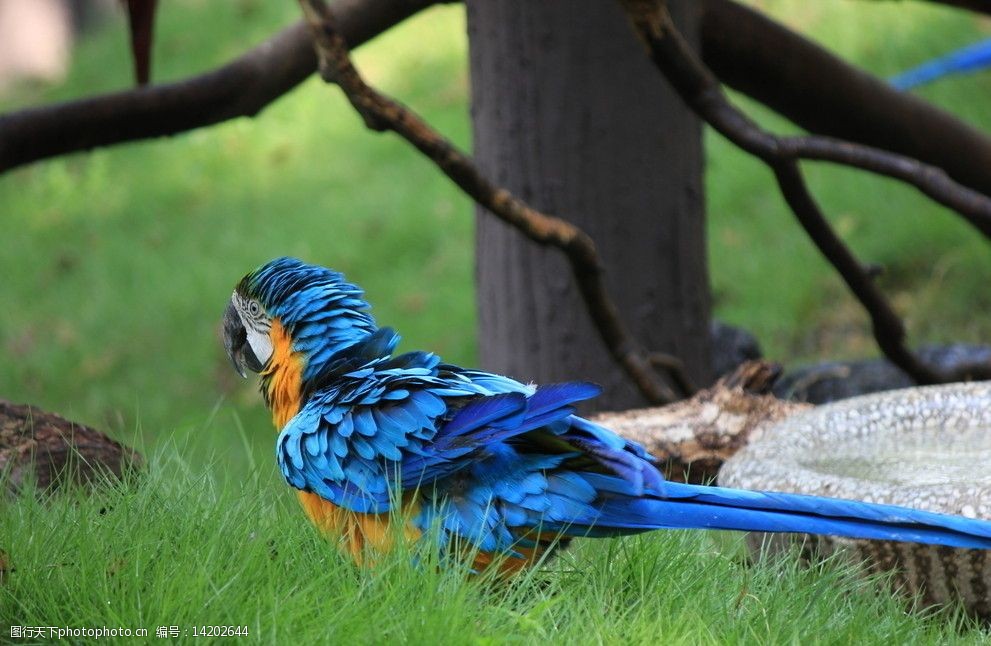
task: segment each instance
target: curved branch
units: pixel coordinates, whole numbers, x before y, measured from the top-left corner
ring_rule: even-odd
[[[640,34],[648,44],[655,62],[682,97],[706,122],[742,149],[768,162],[784,159],[803,159],[828,161],[851,166],[897,179],[912,185],[936,201],[957,211],[986,236],[991,237],[991,198],[954,182],[940,169],[906,157],[852,142],[816,136],[782,137],[765,131],[748,117],[730,104],[715,77],[694,54],[656,0],[620,0],[632,16]]]
[[[991,15],[991,4],[986,0],[929,0],[930,2],[947,5],[961,9],[964,9],[969,11]]]
[[[948,177],[943,170],[904,156],[840,140],[816,136],[779,137],[777,143],[781,154],[795,159],[826,161],[849,166],[897,179],[913,186],[933,200],[959,213],[980,232],[991,239],[991,200],[986,195],[958,184]]]
[[[885,356],[919,383],[933,383],[942,381],[943,377],[927,366],[905,346],[905,329],[900,319],[874,282],[869,269],[859,262],[833,230],[809,190],[796,162],[792,160],[781,160],[771,164],[783,195],[802,226],[821,252],[837,270],[851,291],[864,306],[870,316],[875,338]]]
[[[678,31],[666,9],[665,0],[620,0],[637,33],[646,45],[653,61],[686,103],[705,121],[737,146],[764,161],[775,173],[784,196],[802,225],[820,250],[838,271],[871,317],[875,337],[885,356],[920,384],[954,380],[958,374],[943,374],[926,365],[907,349],[904,343],[905,332],[901,322],[881,292],[874,286],[869,270],[860,263],[832,230],[806,187],[798,165],[798,159],[826,159],[897,177],[902,173],[917,186],[928,182],[922,175],[940,178],[944,198],[977,199],[977,206],[984,212],[991,209],[991,199],[958,186],[937,169],[920,164],[905,167],[904,158],[856,144],[818,137],[779,137],[762,129],[728,101],[717,80],[696,56]],[[984,220],[978,219],[974,224],[987,233]],[[984,366],[984,373],[991,373],[991,366]]]
[[[124,91],[54,105],[28,109],[0,116],[0,172],[41,159],[121,142],[170,135],[242,116],[254,116],[270,103],[296,86],[316,70],[316,59],[304,23],[298,22],[224,66],[186,80]],[[341,0],[335,3],[333,11],[348,41],[359,45],[438,0]]]
[[[847,63],[823,48],[755,10],[729,0],[705,0],[701,26],[701,54],[705,63],[723,83],[764,104],[810,132],[827,135],[898,153],[941,168],[956,181],[991,196],[991,137],[947,112],[910,94],[899,92],[883,81]]]
[[[339,86],[370,129],[395,132],[431,160],[460,188],[478,203],[537,243],[558,248],[565,254],[587,308],[602,339],[614,357],[649,401],[659,403],[675,401],[678,397],[652,368],[651,357],[637,342],[621,319],[618,309],[605,288],[600,261],[593,240],[583,231],[565,220],[537,211],[503,188],[496,185],[481,173],[471,158],[459,150],[410,109],[367,85],[351,62],[345,40],[335,25],[334,18],[322,0],[299,0],[313,35],[313,42],[319,54],[319,71],[325,81]],[[676,368],[671,381],[680,384]]]

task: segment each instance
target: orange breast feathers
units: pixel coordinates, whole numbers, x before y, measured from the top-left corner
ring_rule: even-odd
[[[402,517],[406,519],[401,533],[391,526],[392,514],[359,514],[334,505],[313,493],[300,491],[296,493],[311,522],[324,534],[340,541],[340,546],[360,565],[374,565],[376,554],[384,554],[389,552],[397,540],[411,542],[420,538],[423,533],[409,522],[419,511],[419,504],[409,497],[404,501]],[[477,572],[495,567],[501,575],[511,575],[538,562],[549,544],[555,539],[556,535],[545,536],[537,533],[533,536],[540,542],[533,548],[515,547],[518,556],[495,555],[485,552],[472,553],[472,566]]]
[[[288,332],[278,319],[273,319],[269,334],[273,349],[271,359],[261,375],[267,382],[266,397],[273,415],[273,422],[279,432],[298,411],[302,404],[302,377],[304,366],[304,358],[292,350],[292,341]]]
[[[305,512],[315,526],[328,536],[340,538],[348,552],[360,562],[366,550],[389,551],[396,534],[389,528],[390,514],[358,514],[339,507],[313,493],[298,491],[297,495]],[[305,365],[304,357],[292,350],[292,340],[287,330],[278,320],[273,319],[270,331],[273,352],[270,362],[261,375],[268,381],[266,394],[277,431],[281,430],[302,406],[302,376]],[[420,532],[407,523],[403,531],[404,536],[408,541],[419,538]],[[404,517],[411,518],[417,511],[415,503],[410,501],[404,505]]]

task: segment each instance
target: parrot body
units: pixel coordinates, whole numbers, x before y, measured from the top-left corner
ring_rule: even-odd
[[[442,363],[438,356],[420,351],[396,355],[397,333],[375,325],[357,287],[346,282],[340,273],[284,257],[263,266],[240,281],[225,314],[225,345],[239,373],[247,368],[260,373],[262,391],[279,433],[276,445],[277,464],[313,523],[329,535],[342,537],[349,552],[360,561],[368,549],[387,552],[397,537],[414,541],[436,528],[441,549],[455,544],[477,549],[474,565],[479,570],[497,561],[502,571],[514,571],[537,560],[547,549],[575,537],[608,537],[665,528],[687,528],[810,533],[940,544],[958,547],[991,548],[991,523],[891,506],[791,494],[749,491],[666,482],[643,447],[574,414],[574,404],[598,395],[599,387],[584,382],[533,387],[502,376]],[[398,530],[390,525],[398,519],[405,524]]]

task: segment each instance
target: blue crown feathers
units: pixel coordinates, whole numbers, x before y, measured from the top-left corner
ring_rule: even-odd
[[[277,318],[293,340],[293,350],[301,354],[307,361],[303,376],[304,380],[310,380],[349,349],[367,340],[377,329],[374,319],[366,311],[371,307],[363,298],[363,291],[352,283],[347,282],[341,273],[323,267],[307,264],[295,258],[283,257],[269,262],[244,277],[236,289],[243,296],[256,299],[273,318]]]

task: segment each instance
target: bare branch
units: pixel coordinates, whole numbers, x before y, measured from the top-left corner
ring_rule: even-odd
[[[991,15],[991,4],[986,0],[929,0],[930,2],[942,4],[979,13]]]
[[[954,182],[938,169],[889,153],[851,143],[819,137],[779,137],[762,129],[729,102],[713,75],[694,54],[673,23],[663,0],[620,0],[638,34],[646,44],[652,59],[685,102],[705,121],[739,147],[764,161],[775,172],[783,194],[800,222],[822,253],[836,268],[870,315],[876,340],[887,357],[920,384],[951,380],[959,376],[938,373],[919,360],[904,344],[905,331],[899,318],[874,284],[868,269],[858,261],[831,228],[806,187],[798,165],[799,158],[834,161],[909,181],[930,195],[934,191],[942,203],[967,203],[966,218],[986,235],[991,235],[991,200]],[[991,374],[991,366],[985,366],[985,371]]]
[[[804,229],[823,254],[837,270],[850,289],[864,306],[871,318],[875,337],[884,354],[895,364],[919,383],[935,383],[942,380],[941,376],[927,366],[906,348],[904,341],[906,334],[902,322],[873,281],[870,271],[858,261],[832,229],[808,189],[797,163],[792,160],[771,163],[783,195]]]
[[[928,2],[935,4],[940,4],[979,13],[983,13],[991,15],[991,4],[986,0],[928,0]],[[898,0],[898,4],[904,4],[904,0]],[[874,0],[875,4],[881,0]]]
[[[753,9],[730,0],[705,0],[701,26],[701,52],[703,60],[722,82],[766,105],[808,131],[860,143],[901,154],[941,168],[958,182],[987,195],[991,195],[991,137],[945,111],[911,94],[897,91],[884,81],[849,64],[818,45]],[[981,3],[991,9],[991,1]]]
[[[316,69],[316,60],[305,25],[301,22],[284,29],[270,39],[222,67],[189,79],[15,112],[0,117],[0,172],[41,159],[122,142],[170,135],[242,116],[254,116],[270,103],[299,84]],[[348,42],[359,45],[438,0],[341,0],[335,3],[333,11]]]
[[[961,185],[949,178],[943,170],[908,157],[840,140],[816,136],[799,137],[778,137],[779,155],[797,159],[826,161],[862,169],[873,173],[890,177],[912,185],[933,200],[961,214],[966,220],[987,237],[991,238],[991,200],[984,194]]]
[[[676,29],[666,11],[654,8],[659,6],[655,0],[621,0],[634,17],[639,32],[648,42],[654,61],[686,102],[710,125],[741,148],[767,162],[784,159],[806,159],[828,161],[852,166],[897,179],[911,184],[936,201],[957,211],[982,233],[991,238],[991,199],[953,181],[940,169],[906,157],[854,143],[816,136],[794,137],[779,137],[763,130],[744,114],[730,104],[714,76],[695,55]],[[660,17],[652,15],[656,10]]]
[[[650,356],[635,340],[621,319],[617,308],[604,286],[599,258],[592,239],[584,232],[566,221],[535,210],[505,189],[494,184],[480,172],[470,157],[460,151],[408,108],[367,85],[351,62],[344,37],[336,27],[334,17],[321,0],[299,0],[312,32],[319,59],[319,69],[323,80],[339,85],[368,127],[377,131],[393,131],[415,147],[438,166],[453,182],[478,203],[537,243],[559,248],[567,258],[582,296],[595,325],[607,347],[646,398],[652,402],[670,402],[679,398],[652,368]],[[678,385],[677,375],[671,380]]]

